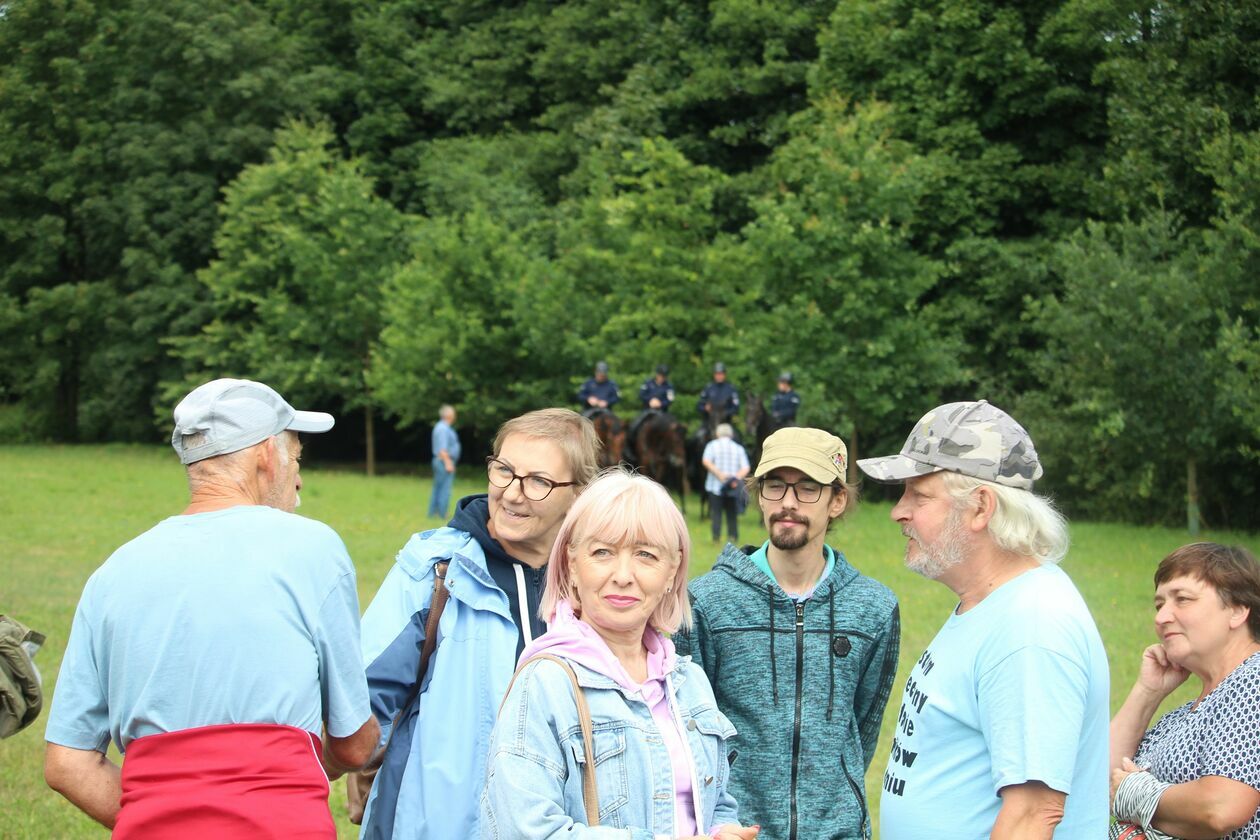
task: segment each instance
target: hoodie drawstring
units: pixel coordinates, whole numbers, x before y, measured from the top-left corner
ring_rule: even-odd
[[[826,652],[829,663],[829,694],[826,715],[826,721],[831,722],[834,705],[834,691],[835,687],[834,672],[836,657],[830,646],[835,637],[835,586],[830,591],[829,603],[830,621],[830,633]]]
[[[777,659],[775,655],[775,617],[773,585],[768,584],[766,588],[768,599],[770,614],[770,652],[772,679],[772,693],[773,701],[777,706]]]

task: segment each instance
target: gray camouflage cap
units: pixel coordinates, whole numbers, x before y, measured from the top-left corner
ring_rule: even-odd
[[[1019,489],[1032,490],[1034,481],[1042,476],[1043,471],[1031,439],[1025,429],[1009,415],[984,400],[973,402],[960,402],[943,405],[924,415],[907,439],[900,453],[896,455],[858,460],[858,467],[875,481],[894,483],[940,471],[949,471]]]

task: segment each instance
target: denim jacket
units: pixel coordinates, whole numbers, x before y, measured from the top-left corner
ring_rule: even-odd
[[[525,667],[506,698],[492,736],[486,787],[481,797],[480,822],[482,840],[541,840],[560,836],[581,840],[628,837],[639,840],[678,836],[674,826],[674,783],[668,750],[646,703],[608,677],[572,662],[591,711],[601,827],[586,827],[581,767],[587,760],[571,684],[563,670],[553,663],[541,660]],[[737,822],[736,803],[728,790],[728,742],[736,729],[718,709],[705,674],[686,657],[679,657],[667,680],[671,704],[686,733],[693,769],[693,785],[701,834],[720,824]]]

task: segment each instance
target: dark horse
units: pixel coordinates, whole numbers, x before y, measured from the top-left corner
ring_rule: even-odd
[[[749,392],[745,410],[745,427],[748,439],[746,445],[750,461],[754,468],[759,463],[762,447],[765,439],[771,434],[787,425],[776,418],[767,411],[761,396]]]
[[[625,442],[625,427],[621,420],[613,413],[606,409],[599,409],[587,415],[595,428],[596,434],[601,444],[599,460],[599,467],[604,468],[616,465],[622,462]]]
[[[681,508],[685,515],[685,501],[688,489],[688,479],[685,447],[686,443],[686,429],[671,413],[655,411],[649,413],[638,426],[631,444],[631,450],[640,472],[669,489],[678,490]]]

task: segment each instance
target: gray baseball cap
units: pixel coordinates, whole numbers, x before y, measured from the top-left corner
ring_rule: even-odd
[[[334,426],[334,418],[328,413],[295,410],[271,387],[255,381],[223,378],[201,385],[184,397],[174,410],[174,430],[172,434],[172,445],[184,465],[245,449],[285,430],[313,433],[326,432]],[[183,437],[198,433],[204,434],[204,442],[192,448],[183,447]]]
[[[983,400],[945,404],[925,414],[912,431],[898,455],[858,460],[859,468],[877,482],[895,483],[939,471],[949,471],[1019,489],[1032,490],[1034,483],[1043,473],[1033,442],[1024,428],[1008,414]]]

